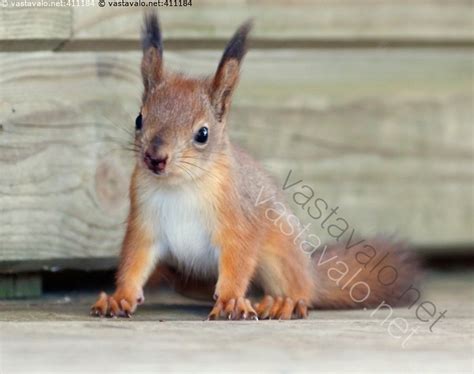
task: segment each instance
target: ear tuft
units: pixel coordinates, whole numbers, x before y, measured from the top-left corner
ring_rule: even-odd
[[[149,48],[156,48],[161,56],[163,51],[161,31],[160,25],[157,14],[154,12],[146,12],[144,19],[144,26],[142,30],[142,48],[145,53]]]
[[[144,22],[144,26],[142,30],[142,39],[143,55],[141,67],[142,74],[145,91],[144,92],[144,100],[151,89],[161,81],[162,75],[162,67],[163,63],[162,58],[163,50],[160,26],[157,14],[154,12],[145,13]]]
[[[248,48],[247,43],[248,36],[253,26],[253,20],[249,19],[237,29],[230,41],[228,43],[225,49],[219,65],[220,68],[227,60],[234,59],[240,63],[246,53]]]
[[[252,20],[249,20],[239,27],[228,43],[225,49],[212,82],[211,89],[211,100],[217,120],[221,123],[229,111],[232,94],[237,84],[239,78],[240,64],[247,51],[247,39],[253,23]]]

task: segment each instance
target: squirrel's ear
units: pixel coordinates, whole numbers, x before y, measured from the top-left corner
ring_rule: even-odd
[[[145,13],[144,26],[142,30],[142,41],[143,55],[141,69],[146,94],[149,88],[160,81],[162,74],[162,56],[163,52],[162,39],[159,21],[156,13],[152,12]]]
[[[252,21],[250,20],[239,27],[227,45],[219,64],[211,85],[211,102],[215,112],[218,121],[222,121],[229,109],[232,93],[238,81],[240,69],[240,64],[247,51],[247,38],[252,26]]]

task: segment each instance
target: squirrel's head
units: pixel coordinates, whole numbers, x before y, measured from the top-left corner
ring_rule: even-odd
[[[160,177],[184,180],[188,179],[193,180],[210,171],[214,162],[218,162],[228,145],[226,123],[231,101],[231,97],[239,78],[240,64],[247,50],[247,37],[251,27],[251,22],[244,23],[236,32],[229,42],[218,65],[217,70],[213,76],[200,79],[190,78],[178,73],[169,72],[164,70],[162,39],[157,14],[151,13],[145,16],[145,23],[142,35],[143,57],[141,66],[144,88],[141,110],[136,120],[136,145],[138,149],[138,165]]]

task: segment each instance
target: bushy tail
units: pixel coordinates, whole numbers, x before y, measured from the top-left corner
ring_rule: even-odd
[[[405,305],[420,297],[417,286],[421,273],[419,262],[414,253],[407,248],[406,244],[381,237],[368,240],[358,241],[353,245],[337,244],[329,245],[313,253],[313,262],[315,269],[316,294],[313,303],[316,309],[326,309],[369,308],[378,306],[383,302],[392,306],[398,306]]]

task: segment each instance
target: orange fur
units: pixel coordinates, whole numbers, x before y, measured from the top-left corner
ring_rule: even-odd
[[[152,247],[153,243],[153,234],[142,221],[137,208],[137,193],[135,186],[138,182],[138,173],[136,169],[133,175],[130,191],[131,199],[131,205],[125,237],[123,242],[119,265],[116,277],[116,290],[112,296],[104,298],[104,294],[101,294],[98,301],[92,308],[94,314],[115,316],[122,315],[129,315],[134,312],[138,304],[144,302],[143,287],[154,267],[155,263],[155,258]]]
[[[131,210],[129,216],[127,229],[123,244],[119,267],[117,275],[117,286],[118,290],[131,288],[141,290],[148,277],[153,269],[154,263],[154,258],[152,249],[153,241],[153,234],[146,225],[142,221],[136,207],[137,201],[136,192],[133,186],[139,182],[135,173],[133,177],[131,192]]]
[[[252,279],[257,262],[257,252],[261,242],[259,235],[252,226],[250,221],[243,214],[240,210],[240,205],[232,188],[231,179],[227,179],[227,185],[224,184],[217,203],[217,220],[219,223],[214,236],[214,242],[221,250],[219,265],[219,278],[216,287],[216,296],[222,301],[226,302],[231,299],[235,299],[244,296]]]

